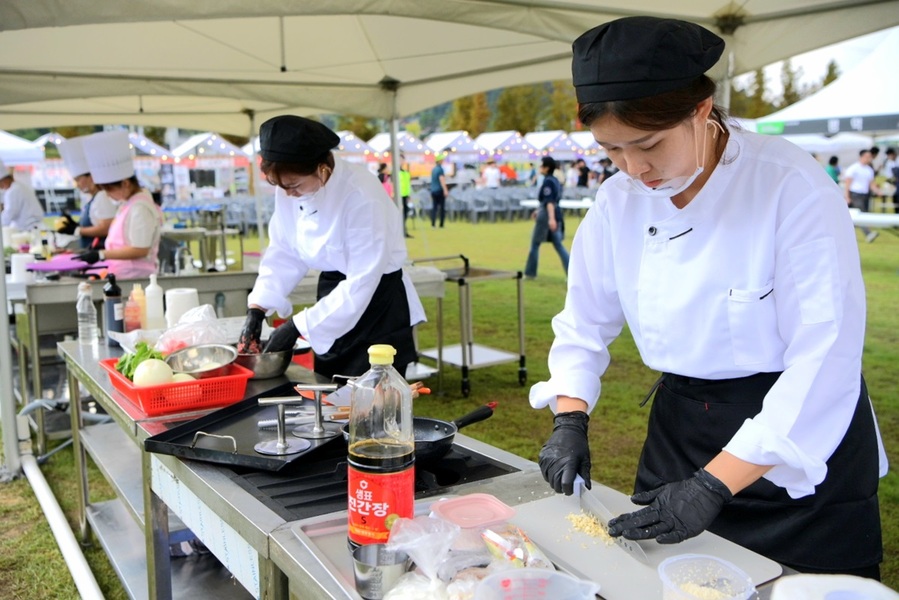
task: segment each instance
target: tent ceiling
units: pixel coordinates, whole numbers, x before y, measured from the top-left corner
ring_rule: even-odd
[[[727,39],[739,73],[827,44],[899,24],[899,0],[681,0],[636,0],[626,9],[608,0],[313,0],[234,2],[215,0],[130,0],[126,6],[112,0],[4,0],[0,5],[0,128],[107,123],[171,125],[247,135],[251,126],[247,114],[254,113],[257,124],[273,114],[351,113],[383,118],[407,115],[453,98],[509,85],[570,77],[570,42],[587,28],[625,14],[654,14],[690,19],[716,30],[739,23]]]

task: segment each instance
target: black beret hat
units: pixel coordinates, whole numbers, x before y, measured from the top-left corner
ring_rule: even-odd
[[[264,160],[297,163],[317,161],[323,159],[329,151],[339,145],[340,138],[326,126],[316,121],[294,115],[283,115],[266,120],[260,127],[260,155]]]
[[[580,36],[573,44],[572,76],[578,103],[602,102],[642,98],[676,90],[685,87],[707,71],[717,62],[724,50],[724,41],[712,32],[696,24],[679,20],[638,16],[618,19],[593,28]]]

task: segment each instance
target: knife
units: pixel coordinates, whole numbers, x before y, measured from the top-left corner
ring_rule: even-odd
[[[597,519],[606,530],[608,529],[608,522],[613,518],[613,514],[602,502],[595,493],[587,489],[582,479],[578,475],[574,484],[581,484],[577,488],[579,492],[580,507],[584,511]],[[627,539],[621,536],[611,537],[619,547],[632,557],[641,562],[648,565],[649,561],[643,548],[639,545],[637,541]]]

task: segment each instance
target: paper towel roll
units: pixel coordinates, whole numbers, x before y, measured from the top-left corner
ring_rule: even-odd
[[[177,324],[181,316],[189,310],[199,305],[198,290],[194,288],[175,288],[165,291],[165,301],[166,307],[165,318],[168,327],[172,327]]]
[[[33,275],[26,270],[26,265],[35,262],[35,258],[32,254],[22,253],[17,253],[10,256],[11,274],[11,278],[12,282],[20,283],[24,283],[33,281]]]

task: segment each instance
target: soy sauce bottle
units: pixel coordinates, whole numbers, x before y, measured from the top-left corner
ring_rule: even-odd
[[[115,275],[111,273],[107,275],[107,282],[104,286],[104,304],[105,328],[108,347],[120,347],[119,342],[115,341],[109,334],[110,331],[119,332],[124,332],[124,305],[122,297],[122,289],[117,285]]]
[[[370,370],[353,382],[349,426],[348,469],[348,544],[352,548],[367,544],[387,542],[390,528],[397,518],[412,518],[414,514],[414,441],[412,395],[408,384],[392,365],[396,350],[390,345],[374,345],[369,348]]]

